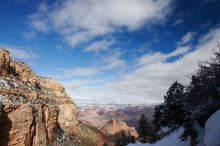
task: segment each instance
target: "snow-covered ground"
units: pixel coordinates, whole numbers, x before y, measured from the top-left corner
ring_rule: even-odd
[[[194,125],[198,132],[198,136],[199,144],[198,142],[197,146],[220,146],[220,123],[219,125],[220,119],[220,109],[214,113],[207,121],[205,125],[205,130],[202,128],[196,123]],[[180,128],[180,129],[174,132],[170,135],[165,137],[161,140],[154,144],[143,144],[139,143],[135,144],[130,144],[127,146],[190,146],[190,141],[181,142],[179,138],[181,135],[183,131],[183,128]]]
[[[205,125],[205,139],[204,139],[206,146],[220,146],[220,122],[219,124],[220,120],[220,109],[214,113],[207,121]]]
[[[174,132],[170,135],[166,137],[154,144],[139,144],[141,143],[134,144],[130,144],[127,146],[189,146],[189,141],[181,142],[179,139],[179,138],[183,132],[183,128],[180,128],[180,129]]]
[[[130,144],[126,146],[154,146],[151,144],[147,144],[137,143],[135,144]]]

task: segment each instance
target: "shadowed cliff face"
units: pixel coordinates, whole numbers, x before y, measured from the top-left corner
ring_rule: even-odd
[[[0,49],[0,103],[1,107],[0,124],[0,145],[5,146],[9,145],[28,146],[44,146],[48,145],[61,146],[102,146],[104,142],[104,140],[101,132],[95,128],[84,124],[79,121],[76,115],[76,107],[69,96],[68,97],[62,85],[52,78],[41,77],[36,75],[25,63],[14,61],[10,56],[8,51],[4,49]]]
[[[8,145],[9,136],[9,132],[11,128],[12,124],[12,123],[8,116],[7,117],[7,113],[4,111],[2,106],[1,105],[0,118],[0,125],[3,125],[1,126],[0,127],[0,132],[1,130],[0,139],[0,145],[5,146],[3,145]]]

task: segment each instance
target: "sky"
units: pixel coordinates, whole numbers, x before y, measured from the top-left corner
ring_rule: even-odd
[[[63,84],[68,94],[76,104],[88,104],[92,103],[103,104],[157,104],[163,102],[163,98],[167,90],[172,83],[177,80],[185,85],[189,83],[191,74],[197,69],[199,61],[203,61],[208,60],[220,39],[220,0],[39,0],[35,1],[27,0],[0,0],[0,46],[9,49],[12,56],[17,60],[24,61],[29,64],[36,74],[44,76],[54,77]]]

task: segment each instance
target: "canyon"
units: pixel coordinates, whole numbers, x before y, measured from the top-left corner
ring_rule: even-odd
[[[88,105],[83,105],[77,106],[77,113],[80,119],[81,120],[85,122],[98,128],[99,129],[103,127],[105,125],[112,119],[114,119],[118,121],[122,121],[126,123],[128,126],[138,128],[138,122],[142,114],[145,114],[148,119],[149,122],[151,123],[153,119],[155,105],[141,105],[121,104],[103,104],[105,105],[99,104],[86,104]]]
[[[101,146],[105,145],[114,146],[117,139],[117,134],[123,131],[128,136],[130,136],[137,140],[138,134],[135,128],[141,113],[147,113],[150,120],[152,120],[153,111],[153,107],[137,106],[124,106],[118,105],[92,106],[88,105],[78,107],[72,100],[72,98],[67,95],[63,86],[55,79],[48,77],[37,76],[26,63],[12,59],[8,50],[0,47],[0,129],[1,133],[0,138],[0,146],[74,146]]]

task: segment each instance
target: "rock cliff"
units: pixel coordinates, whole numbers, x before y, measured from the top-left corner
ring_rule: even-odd
[[[14,61],[7,50],[2,48],[0,51],[0,134],[0,145],[3,146],[71,146],[103,146],[104,140],[102,132],[91,126],[84,124],[78,120],[76,112],[76,107],[69,96],[65,92],[65,90],[62,85],[52,78],[41,77],[36,75],[28,66],[28,65],[22,62]]]
[[[134,127],[131,127],[127,126],[125,122],[114,120],[116,119],[112,119],[111,121],[104,126],[103,127],[101,130],[104,134],[106,138],[107,142],[109,146],[114,146],[117,140],[120,133],[123,132],[127,135],[127,136],[132,137],[135,139],[139,138],[138,137],[138,134]]]

